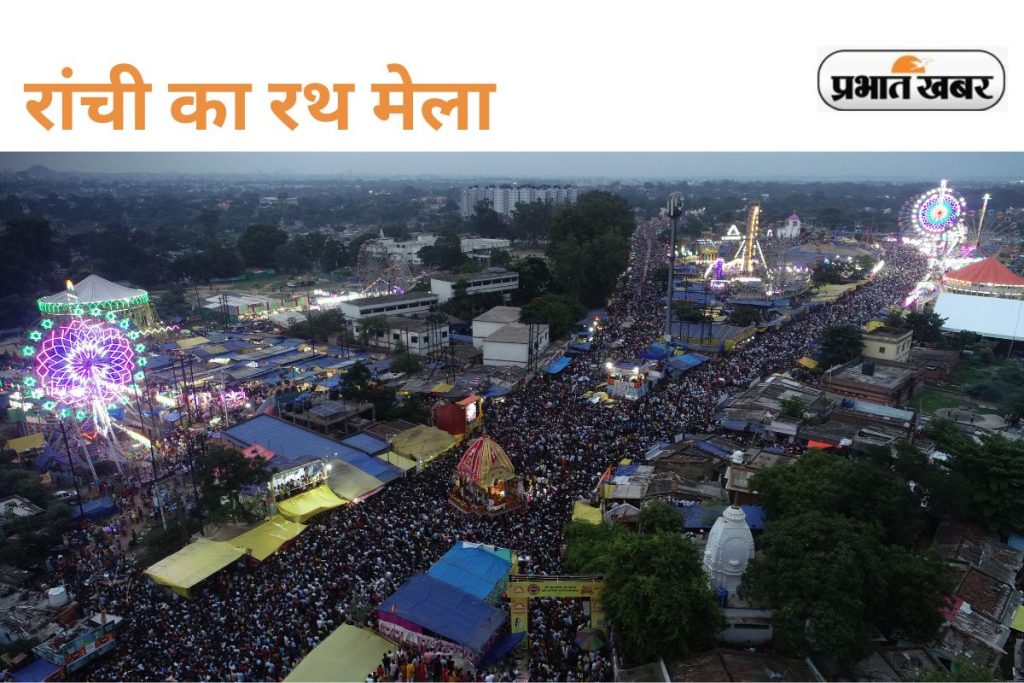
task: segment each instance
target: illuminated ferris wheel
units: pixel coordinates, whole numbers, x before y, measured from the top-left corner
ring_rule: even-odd
[[[942,180],[938,188],[934,188],[913,199],[908,200],[901,211],[900,224],[905,236],[917,244],[921,251],[931,257],[939,259],[958,256],[961,248],[965,241],[967,230],[964,220],[966,216],[966,200],[947,185],[947,180]]]

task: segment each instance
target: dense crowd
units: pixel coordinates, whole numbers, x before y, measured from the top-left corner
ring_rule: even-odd
[[[533,497],[526,512],[495,518],[467,518],[447,503],[460,451],[447,454],[422,472],[397,481],[368,500],[320,515],[291,545],[256,566],[243,561],[206,580],[189,600],[181,599],[143,579],[140,569],[117,550],[97,560],[87,553],[56,568],[80,600],[102,602],[108,612],[125,617],[117,648],[83,673],[93,680],[279,680],[341,623],[373,623],[372,609],[415,573],[424,571],[458,540],[480,541],[517,550],[522,573],[561,574],[562,531],[575,500],[591,498],[601,472],[610,464],[681,432],[712,428],[714,406],[725,394],[771,372],[788,370],[828,324],[865,322],[884,307],[902,299],[921,275],[921,261],[910,251],[895,244],[886,251],[886,265],[873,282],[785,327],[758,335],[736,353],[700,367],[676,380],[666,381],[642,399],[604,405],[581,401],[581,391],[600,383],[605,359],[634,358],[656,338],[661,328],[662,291],[650,276],[664,258],[666,245],[659,241],[656,223],[638,227],[629,270],[624,274],[589,354],[578,357],[560,375],[542,375],[487,408],[486,429],[507,450]],[[531,646],[528,673],[532,679],[592,681],[611,680],[611,665],[605,653],[580,650],[573,638],[584,622],[577,603],[536,601],[530,630]],[[389,666],[368,673],[367,680],[410,680],[408,668]],[[473,673],[477,679],[512,679],[516,663]],[[438,679],[412,658],[411,679]],[[469,673],[445,671],[451,681]]]

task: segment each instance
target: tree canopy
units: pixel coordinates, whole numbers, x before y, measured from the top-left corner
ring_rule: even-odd
[[[549,324],[550,340],[558,339],[570,331],[578,320],[586,313],[585,309],[572,299],[562,295],[548,294],[536,298],[521,309],[521,322],[526,323],[534,323]]]
[[[820,365],[824,368],[829,368],[846,363],[861,356],[864,346],[861,329],[853,324],[829,326],[824,332],[820,340],[821,346],[821,352]]]
[[[773,607],[777,621],[775,644],[781,651],[801,656],[818,651],[847,669],[870,652],[870,639],[875,627],[887,635],[898,632],[910,640],[925,641],[932,637],[942,621],[940,610],[953,585],[944,561],[929,553],[915,554],[911,549],[917,544],[923,521],[920,490],[912,492],[906,479],[890,469],[888,458],[865,457],[856,461],[810,449],[794,465],[774,467],[755,474],[751,481],[769,518],[761,542],[762,554],[752,560],[743,578],[740,594]]]
[[[247,266],[254,267],[272,267],[276,265],[276,250],[288,241],[288,234],[274,225],[255,224],[249,226],[238,239],[237,248]]]
[[[721,611],[714,599],[696,547],[679,533],[659,530],[649,534],[639,535],[620,525],[593,525],[573,521],[566,528],[566,558],[569,571],[584,573],[602,573],[606,582],[601,599],[607,616],[616,627],[624,652],[636,661],[649,661],[659,656],[670,658],[713,647],[717,633],[726,625]],[[661,516],[657,510],[652,515]]]
[[[628,204],[622,197],[605,191],[593,191],[580,195],[576,204],[564,207],[553,219],[547,254],[550,260],[552,273],[562,290],[589,308],[603,305],[614,288],[618,277],[628,263],[630,238],[636,225]]]

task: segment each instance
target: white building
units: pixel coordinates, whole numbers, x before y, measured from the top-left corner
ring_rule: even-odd
[[[449,331],[447,322],[434,324],[428,321],[400,316],[386,316],[387,331],[378,333],[369,340],[373,345],[392,350],[401,342],[413,355],[428,355],[432,350],[449,343]]]
[[[781,239],[795,239],[801,234],[802,228],[801,220],[797,214],[795,213],[788,217],[784,225],[776,229],[775,233],[775,237]]]
[[[549,344],[549,326],[542,324],[533,325],[533,339],[531,340],[531,326],[519,323],[505,324],[486,338],[483,342],[483,364],[493,366],[508,366],[527,367],[531,358],[531,341],[533,358],[537,357]]]
[[[730,597],[735,595],[740,585],[742,576],[755,553],[755,544],[743,510],[738,506],[734,505],[727,508],[717,520],[710,531],[705,549],[703,564],[708,575],[712,588],[722,588],[728,591]]]
[[[578,188],[569,186],[560,187],[508,186],[501,187],[495,186],[481,187],[476,186],[463,189],[459,208],[464,219],[473,215],[477,203],[482,200],[489,200],[496,212],[505,216],[511,216],[517,204],[538,201],[544,201],[556,204],[575,204],[578,197]]]
[[[447,275],[439,274],[431,277],[431,292],[439,297],[439,303],[445,303],[454,296],[456,284],[462,281],[467,282],[467,294],[471,295],[492,292],[508,293],[518,289],[519,275],[516,271],[507,271],[503,269],[488,269],[488,271],[470,274],[453,274]]]
[[[397,240],[393,238],[382,237],[366,243],[366,248],[369,253],[381,256],[388,255],[393,257],[398,262],[405,262],[419,266],[422,262],[419,256],[419,251],[425,247],[434,245],[438,239],[436,235],[430,234],[416,234],[409,240]]]
[[[381,237],[366,243],[366,248],[369,253],[380,256],[388,255],[394,258],[396,262],[404,262],[413,265],[423,264],[418,252],[425,247],[435,245],[438,239],[437,235],[425,233],[413,235],[412,239],[406,240],[397,240],[393,238]],[[474,258],[489,258],[493,249],[507,250],[511,248],[511,241],[507,239],[471,237],[465,237],[460,239],[460,248],[463,253]]]
[[[461,238],[461,250],[464,254],[473,258],[484,260],[490,258],[492,250],[509,250],[511,247],[511,241],[507,239],[471,237]]]
[[[477,317],[472,321],[473,337],[473,345],[477,348],[482,348],[485,339],[505,325],[519,322],[521,311],[520,307],[496,306]]]
[[[411,291],[403,294],[381,297],[370,297],[341,302],[339,307],[346,318],[354,322],[366,317],[381,315],[405,315],[430,311],[436,306],[439,300],[438,296],[432,293]]]

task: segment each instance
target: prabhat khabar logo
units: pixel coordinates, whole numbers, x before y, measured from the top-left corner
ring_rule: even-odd
[[[1005,71],[999,59],[990,52],[982,50],[841,50],[829,54],[819,66],[818,87],[821,98],[831,109],[844,110],[922,111],[935,110],[983,110],[992,108],[1002,98],[1005,87]]]

